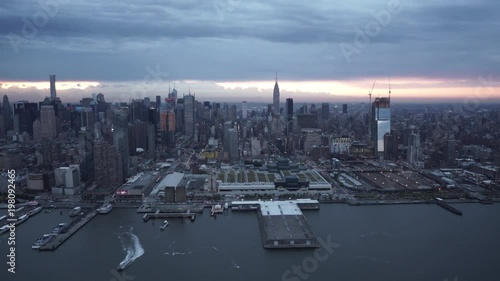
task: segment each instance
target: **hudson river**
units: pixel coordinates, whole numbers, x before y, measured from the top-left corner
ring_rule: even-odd
[[[316,255],[314,250],[266,250],[262,248],[256,213],[250,212],[233,212],[213,218],[206,212],[202,215],[198,215],[195,222],[170,219],[170,224],[165,231],[160,231],[161,221],[143,223],[141,215],[133,209],[113,209],[111,213],[97,216],[54,252],[41,252],[31,249],[33,242],[61,222],[69,222],[68,210],[63,210],[63,215],[57,210],[49,214],[42,212],[20,225],[16,232],[16,274],[7,273],[7,234],[0,236],[1,269],[0,280],[81,281],[229,280],[235,281],[240,280],[311,280],[402,281],[406,280],[433,281],[500,281],[500,205],[453,204],[465,214],[459,217],[436,205],[350,206],[338,204],[333,205],[321,205],[320,211],[305,211],[305,215],[316,235],[326,241],[330,240],[336,247],[322,248]],[[119,263],[125,260],[133,260],[132,264],[121,274],[115,270]]]

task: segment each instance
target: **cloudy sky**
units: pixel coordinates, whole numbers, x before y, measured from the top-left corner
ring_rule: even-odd
[[[500,100],[500,17],[500,0],[414,0],[348,1],[321,0],[303,1],[281,0],[173,0],[169,1],[151,0],[24,0],[2,0],[0,12],[0,94],[8,94],[11,100],[27,99],[36,101],[48,95],[48,75],[56,73],[58,94],[66,103],[76,101],[94,92],[103,92],[107,100],[113,101],[167,94],[169,85],[175,81],[179,93],[195,92],[199,100],[271,102],[276,70],[279,78],[282,101],[290,96],[298,101],[324,101],[335,102],[366,100],[375,79],[374,96],[387,95],[390,75],[393,101],[414,101],[477,100],[487,102]]]

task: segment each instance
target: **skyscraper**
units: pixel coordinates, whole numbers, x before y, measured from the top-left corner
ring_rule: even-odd
[[[33,136],[33,122],[36,120],[38,112],[38,103],[32,103],[25,101],[21,101],[14,104],[14,115],[16,120],[17,118],[18,127],[14,129],[19,133],[27,132],[29,135]]]
[[[55,86],[56,80],[56,75],[50,75],[50,95],[52,100],[55,100],[56,98],[56,84]]]
[[[54,107],[53,105],[49,103],[47,98],[41,107],[40,114],[40,138],[43,139],[47,139],[51,140],[55,138],[57,135],[57,130],[56,117]]]
[[[242,104],[241,110],[242,114],[242,119],[246,119],[248,116],[248,106],[247,101],[243,101]]]
[[[177,90],[175,88],[175,83],[174,85],[174,89],[168,94],[168,98],[166,99],[167,103],[167,109],[174,108],[176,108],[178,96]],[[169,90],[170,92],[170,89]]]
[[[287,98],[286,101],[286,110],[287,116],[286,114],[287,126],[287,134],[288,134],[293,131],[293,121],[292,123],[294,110],[293,105],[293,99],[291,98]]]
[[[7,134],[8,131],[13,129],[13,112],[7,95],[4,95],[3,100],[2,106],[1,113],[3,117],[4,125],[4,130]]]
[[[157,95],[156,97],[155,108],[158,114],[159,114],[161,107],[161,96]]]
[[[175,148],[176,144],[175,140],[176,122],[176,116],[173,110],[169,110],[167,114],[167,143],[168,147],[173,148]]]
[[[322,103],[321,111],[322,119],[323,120],[328,120],[330,116],[330,110],[329,103]]]
[[[280,113],[280,95],[278,81],[277,74],[276,72],[275,84],[273,94],[273,113],[277,115]]]
[[[421,157],[420,136],[417,134],[413,133],[408,136],[407,158],[407,162],[412,165],[417,165],[420,160],[421,162]]]
[[[118,149],[122,159],[121,160],[122,170],[121,174],[123,178],[128,177],[129,171],[129,150],[128,127],[128,112],[127,108],[120,108],[113,111],[113,146]]]
[[[229,150],[229,158],[234,161],[238,160],[239,159],[239,155],[238,138],[237,130],[233,128],[229,128],[227,132],[228,132]]]
[[[232,127],[232,122],[228,121],[225,121],[223,125],[223,150],[229,153],[230,149],[229,128],[230,130]]]
[[[184,132],[186,136],[192,136],[194,135],[195,113],[195,98],[193,95],[189,94],[190,95],[184,96]]]
[[[94,166],[94,155],[93,151],[94,147],[94,139],[91,131],[87,131],[84,129],[79,131],[79,154],[80,158],[79,160],[81,181],[88,183],[93,183],[95,175]]]
[[[114,146],[111,145],[105,141],[97,141],[94,147],[94,155],[95,159],[94,163],[95,167],[95,182],[97,186],[106,188],[111,189],[120,186],[123,181],[122,169],[122,158]]]
[[[343,114],[347,114],[348,112],[348,105],[347,104],[343,104],[342,108],[342,112]]]
[[[374,147],[374,152],[376,157],[383,157],[385,145],[384,144],[384,134],[390,133],[391,123],[390,98],[380,97],[376,98],[372,105],[371,118],[371,132],[372,144]]]
[[[451,138],[447,140],[445,157],[446,157],[446,167],[454,167],[455,165],[455,161],[457,157],[457,154],[456,149],[457,143],[455,139],[453,138]]]

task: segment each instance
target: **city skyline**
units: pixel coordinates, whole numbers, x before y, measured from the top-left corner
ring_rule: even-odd
[[[390,86],[393,91],[391,95],[397,103],[418,103],[449,102],[460,103],[472,102],[483,103],[500,102],[500,88],[495,86],[497,84],[491,76],[487,77],[480,76],[474,81],[457,81],[457,88],[448,88],[443,86],[443,81],[438,80],[428,81],[421,81],[408,79],[400,81],[391,78]],[[104,93],[111,102],[128,102],[134,99],[152,98],[158,95],[168,98],[168,89],[173,86],[174,81],[147,82],[142,81],[117,83],[113,82],[63,81],[58,78],[56,85],[58,96],[66,102],[77,102],[83,98],[99,93]],[[332,82],[305,82],[284,80],[280,80],[280,95],[284,98],[290,97],[299,102],[318,103],[322,102],[339,103],[346,102],[367,103],[369,89],[374,80],[365,80],[354,82],[350,85]],[[218,83],[203,81],[180,81],[175,81],[178,92],[187,95],[190,91],[197,94],[200,99],[206,100],[228,102],[240,102],[244,100],[254,103],[273,103],[272,96],[274,81],[255,81]],[[41,101],[46,97],[50,97],[50,82],[46,81],[32,82],[0,82],[0,95],[9,95],[16,100]],[[388,78],[380,78],[373,92],[374,97],[388,96],[389,84]],[[345,90],[338,93],[321,92],[321,87],[328,88],[333,85]],[[420,90],[410,89],[405,85],[421,85]],[[427,93],[426,95],[416,96],[411,93]]]
[[[500,248],[500,224],[491,223],[500,217],[500,36],[500,2],[493,0],[374,0],[342,1],[140,0],[101,1],[95,0],[3,0],[0,9],[0,118],[0,240],[9,245],[0,259],[4,265],[0,280],[195,280],[401,280],[415,281],[430,280],[496,280]]]

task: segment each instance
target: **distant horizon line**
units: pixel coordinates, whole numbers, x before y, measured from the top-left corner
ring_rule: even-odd
[[[395,103],[391,96],[391,104],[400,104],[431,105],[437,103],[441,105],[463,103],[464,107],[469,104],[463,98],[449,99],[444,100],[440,97],[437,97],[436,100],[426,100],[429,98],[416,99],[408,100],[409,98],[397,100]],[[370,102],[357,100],[347,101],[327,101],[323,100],[313,101],[303,101],[292,98],[293,102],[299,104],[320,104],[324,103],[333,104],[367,104]],[[216,103],[239,104],[246,102],[247,104],[272,105],[272,101],[267,102],[246,100],[243,99],[239,101],[229,100],[196,100],[202,103],[205,102]],[[123,103],[129,103],[133,100],[144,100],[145,98],[149,98],[152,103],[156,103],[156,96],[151,96],[153,97],[147,97],[136,99],[131,98],[129,101],[105,100],[106,103],[114,104]],[[500,98],[496,99],[482,102],[478,100],[474,101],[474,105],[500,105]],[[42,103],[46,97],[50,99],[50,96],[46,96],[44,99],[37,101],[22,99],[13,101],[9,98],[10,103],[28,102],[35,103]],[[69,101],[64,101],[60,97],[56,97],[64,104],[76,105],[80,104],[81,100]],[[166,96],[162,96],[162,104],[165,103]],[[286,105],[286,99],[279,104]],[[83,97],[92,99],[92,96]],[[9,96],[8,94],[4,94],[5,96]]]

